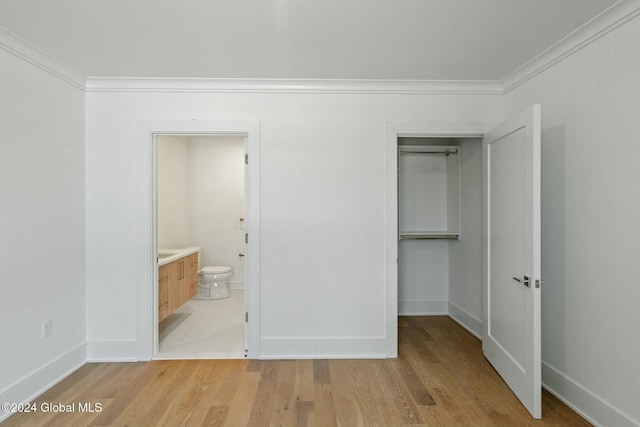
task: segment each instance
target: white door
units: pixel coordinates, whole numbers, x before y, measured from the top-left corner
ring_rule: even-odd
[[[245,152],[244,159],[245,164],[244,171],[244,210],[242,223],[245,234],[244,237],[245,241],[243,254],[244,253],[245,278],[244,303],[244,323],[243,330],[244,352],[244,357],[247,358],[249,351],[249,321],[248,316],[250,309],[251,285],[251,277],[250,264],[248,261],[250,254],[249,246],[247,221],[249,213],[248,207],[250,202],[248,189],[249,183],[249,174],[248,159],[249,143],[247,138],[245,138],[244,147]]]
[[[486,134],[483,141],[483,151],[486,168],[484,172],[485,206],[485,252],[483,334],[483,353],[535,419],[541,417],[541,373],[540,256],[540,105],[535,105]]]

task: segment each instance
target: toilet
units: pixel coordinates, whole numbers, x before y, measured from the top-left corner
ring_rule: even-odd
[[[229,297],[229,290],[227,280],[232,276],[232,268],[228,266],[205,266],[199,270],[198,274],[199,278],[198,288],[198,292],[194,299],[223,299]]]

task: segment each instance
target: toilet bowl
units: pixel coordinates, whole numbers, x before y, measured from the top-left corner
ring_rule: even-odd
[[[229,297],[229,290],[227,280],[232,276],[232,268],[228,266],[205,266],[199,270],[198,274],[199,278],[198,288],[198,292],[194,299],[223,299]]]

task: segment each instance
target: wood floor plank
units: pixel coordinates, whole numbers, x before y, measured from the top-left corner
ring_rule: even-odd
[[[317,384],[314,384],[314,404],[313,413],[314,425],[318,427],[337,427],[336,409],[335,409],[333,392],[331,384],[326,384],[321,383]]]
[[[127,411],[123,411],[123,415],[111,423],[115,425],[139,425],[145,423],[149,425],[163,425],[177,399],[181,394],[188,379],[196,368],[198,364],[198,360],[186,360],[184,361],[169,361],[165,366],[165,370],[157,377],[157,381],[150,385],[140,392],[137,398],[127,408],[133,408],[134,411],[129,415]],[[152,405],[145,402],[156,402]],[[139,411],[138,408],[145,408]],[[129,422],[124,423],[125,419]]]
[[[352,360],[333,360],[329,362],[332,378],[332,383],[334,395],[334,404],[336,411],[336,418],[339,425],[379,425],[382,420],[375,402],[374,391],[369,378],[367,364]]]
[[[331,376],[329,366],[329,361],[324,359],[313,360],[313,376],[315,384],[331,384]]]
[[[397,361],[392,359],[382,360],[380,366],[380,371],[386,385],[389,397],[392,398],[402,418],[403,424],[420,424],[424,422],[420,412],[408,389],[404,385],[396,366]]]
[[[434,405],[435,403],[421,378],[415,372],[412,365],[408,359],[399,357],[397,365],[402,381],[409,391],[414,401],[418,405]]]
[[[294,397],[294,390],[296,379],[296,360],[284,360],[279,362],[278,376],[276,382],[272,398],[272,402],[271,415],[268,420],[268,424],[263,424],[276,427],[286,425],[293,425],[296,416],[295,412]]]
[[[232,407],[234,401],[238,400],[238,393],[247,393],[253,383],[254,379],[260,380],[260,371],[247,371],[247,360],[227,360],[219,362],[224,363],[225,368],[224,373],[216,374],[217,384],[215,396],[210,403],[211,406]],[[242,386],[247,386],[248,383],[248,388],[238,390]],[[255,394],[251,394],[252,399]]]
[[[224,406],[215,405],[214,400],[223,383],[220,378],[229,373],[224,367],[225,363],[221,363],[215,360],[202,360],[194,373],[194,378],[190,380],[190,386],[181,394],[179,402],[177,404],[178,412],[185,411],[186,413],[182,422],[187,426],[200,426],[206,424],[222,425],[228,411],[228,405]],[[169,425],[169,419],[164,424]]]
[[[250,371],[241,373],[235,380],[235,386],[221,389],[220,394],[228,395],[231,399],[227,416],[223,425],[225,427],[249,426],[249,419],[261,378],[260,372]]]
[[[314,401],[306,401],[298,400],[294,402],[295,420],[295,424],[289,424],[299,427],[308,427],[314,425],[312,421],[312,416],[314,408]]]
[[[482,354],[480,341],[447,316],[399,318],[399,354],[397,359],[332,360],[191,360],[130,363],[100,363],[86,365],[40,396],[35,403],[56,402],[60,403],[85,402],[103,404],[102,412],[16,414],[3,423],[1,427],[174,426],[216,426],[220,427],[267,426],[351,427],[370,426],[391,427],[450,426],[587,427],[591,425],[549,393],[543,390],[543,420],[533,419]]]
[[[229,407],[210,406],[205,416],[200,425],[203,426],[215,427],[219,427],[223,426],[226,420],[229,411]]]
[[[313,369],[313,360],[296,360],[295,363],[296,379],[294,392],[296,401],[313,401],[314,386]]]
[[[179,384],[175,385],[176,395],[168,409],[159,423],[160,425],[174,426],[201,425],[202,422],[201,417],[206,416],[210,411],[204,412],[199,404],[203,400],[213,398],[213,392],[217,390],[206,387],[212,380],[210,373],[213,368],[215,373],[215,361],[194,361],[195,369],[184,373],[184,380]],[[220,415],[221,411],[215,414]]]
[[[270,424],[271,415],[273,407],[273,398],[276,388],[281,361],[265,361],[261,368],[261,376],[257,392],[255,396],[248,423],[248,426],[259,427],[264,427]]]

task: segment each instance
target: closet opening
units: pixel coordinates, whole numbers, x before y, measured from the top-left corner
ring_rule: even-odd
[[[397,139],[397,173],[398,305],[398,316],[421,316],[448,315],[480,339],[482,331],[482,137],[401,137]]]

